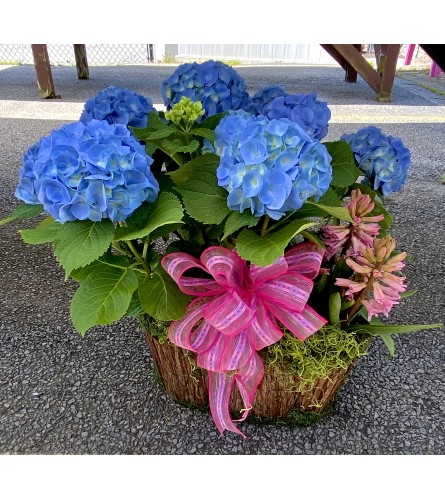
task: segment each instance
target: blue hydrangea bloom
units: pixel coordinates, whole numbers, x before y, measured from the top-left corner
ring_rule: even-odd
[[[302,127],[311,138],[321,140],[328,134],[328,123],[331,117],[331,112],[326,103],[317,99],[316,93],[308,94],[288,94],[276,97],[266,104],[260,112],[270,119],[277,119],[286,118],[296,123]]]
[[[152,112],[156,112],[152,100],[127,89],[123,89],[113,86],[109,86],[94,97],[86,102],[80,118],[81,123],[86,123],[94,119],[101,120],[106,120],[110,123],[121,124],[139,128],[146,128],[148,120],[148,113]]]
[[[161,93],[165,106],[170,109],[185,96],[194,101],[201,101],[205,113],[199,122],[205,118],[219,113],[246,107],[249,97],[242,77],[231,67],[220,61],[209,60],[202,63],[186,63],[179,66],[172,75],[161,84]]]
[[[404,145],[400,139],[392,136],[384,135],[379,127],[370,126],[361,129],[355,133],[342,135],[341,139],[349,143],[351,147],[358,166],[364,173],[367,181],[375,190],[380,189],[384,196],[394,192],[400,190],[406,181],[407,175],[407,171],[410,165],[410,152]]]
[[[227,202],[230,209],[238,211],[250,210],[254,216],[260,217],[265,214],[276,220],[280,219],[286,212],[299,209],[308,198],[319,199],[327,190],[332,178],[331,158],[325,146],[313,139],[297,124],[286,118],[280,119],[269,119],[263,115],[255,116],[243,110],[230,111],[220,122],[215,131],[215,151],[220,157],[220,163],[217,169],[218,184],[229,192]]]
[[[257,115],[262,114],[265,106],[274,99],[278,97],[286,96],[287,94],[281,85],[269,85],[262,88],[258,91],[251,97],[250,96],[247,105],[243,108],[248,112]]]
[[[27,204],[42,204],[46,212],[60,222],[83,220],[99,221],[107,218],[115,222],[124,220],[145,201],[152,202],[156,200],[159,190],[159,186],[150,169],[153,159],[145,153],[144,147],[137,141],[125,125],[109,123],[103,120],[92,120],[87,123],[77,122],[63,126],[42,139],[25,153],[19,175],[19,181],[15,195]]]

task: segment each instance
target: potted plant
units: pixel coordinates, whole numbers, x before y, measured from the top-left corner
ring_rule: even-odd
[[[217,428],[242,434],[234,421],[246,419],[249,413],[266,418],[287,418],[292,415],[324,413],[353,367],[375,337],[380,337],[393,354],[393,334],[440,327],[436,325],[393,325],[381,321],[401,299],[410,295],[402,273],[406,253],[398,251],[389,230],[394,219],[384,206],[385,196],[400,189],[405,181],[411,155],[400,139],[384,135],[377,127],[367,127],[332,142],[324,142],[331,114],[327,104],[318,100],[316,94],[289,94],[280,86],[267,86],[251,97],[237,72],[220,61],[180,65],[160,87],[166,109],[157,112],[150,98],[111,86],[87,102],[79,121],[60,127],[25,152],[15,195],[23,202],[3,221],[40,216],[36,227],[19,231],[25,243],[50,244],[67,277],[80,282],[69,309],[74,327],[83,335],[93,326],[113,323],[128,315],[141,320],[158,371],[170,396],[178,401],[199,405],[209,404]]]

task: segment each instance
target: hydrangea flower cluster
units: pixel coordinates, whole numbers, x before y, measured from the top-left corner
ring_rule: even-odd
[[[249,101],[247,105],[244,109],[248,112],[253,114],[258,115],[262,114],[265,106],[274,99],[278,97],[286,96],[287,94],[283,87],[279,85],[268,85],[256,92],[253,96],[249,98]]]
[[[94,97],[86,102],[80,118],[81,122],[86,123],[94,119],[101,120],[106,120],[110,123],[122,124],[134,127],[143,128],[147,126],[149,112],[156,112],[152,100],[127,89],[123,89],[113,86],[109,86]]]
[[[66,125],[43,138],[26,152],[19,174],[19,183],[15,193],[18,198],[29,204],[42,204],[46,212],[60,222],[88,219],[96,222],[108,218],[115,222],[124,220],[145,201],[153,202],[157,198],[159,186],[150,169],[153,160],[125,126],[118,124],[109,124],[105,121],[93,120],[85,124],[78,122]]]
[[[406,181],[408,168],[410,164],[410,152],[404,145],[400,139],[392,136],[384,135],[378,127],[370,126],[362,129],[355,133],[342,135],[341,139],[349,143],[351,147],[358,166],[364,173],[369,183],[375,190],[380,189],[384,196],[394,192],[400,190]]]
[[[306,200],[312,197],[316,200],[326,192],[332,178],[331,158],[325,146],[317,141],[313,141],[299,125],[287,119],[269,119],[261,115],[257,117],[239,109],[225,116],[215,130],[216,135],[215,146],[216,152],[220,157],[220,164],[217,169],[218,184],[229,191],[227,202],[230,209],[242,212],[246,209],[251,210],[252,214],[259,217],[265,214],[276,220],[282,217],[286,211],[299,209]]]
[[[193,101],[201,101],[205,112],[204,118],[222,112],[244,108],[248,103],[248,95],[243,79],[236,71],[226,64],[220,61],[209,60],[199,64],[195,62],[180,65],[171,76],[161,84],[161,93],[165,106],[169,109],[175,104],[179,102],[184,95]]]
[[[328,123],[331,117],[331,112],[326,103],[317,99],[316,93],[309,94],[288,94],[276,97],[265,105],[260,113],[271,119],[277,119],[286,118],[298,124],[306,131],[308,135],[314,139],[321,140],[328,134]]]

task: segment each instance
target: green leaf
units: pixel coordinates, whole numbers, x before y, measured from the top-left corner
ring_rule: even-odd
[[[404,299],[412,296],[418,292],[418,290],[410,290],[400,293],[400,297]]]
[[[443,324],[426,324],[404,325],[393,325],[381,324],[377,325],[367,324],[362,324],[358,325],[352,325],[345,328],[346,331],[351,332],[365,331],[373,335],[389,334],[390,335],[396,334],[411,333],[417,331],[425,330],[430,329],[441,328]]]
[[[392,357],[394,356],[395,350],[395,346],[394,341],[391,335],[390,334],[382,333],[378,336],[380,336],[387,347],[389,352],[389,356]]]
[[[337,292],[332,294],[329,298],[329,323],[333,325],[337,325],[340,321],[341,299],[340,294]]]
[[[321,248],[326,249],[326,247],[322,240],[314,234],[308,231],[301,231],[301,236],[314,243],[321,247]]]
[[[199,124],[201,128],[205,128],[207,129],[214,130],[217,126],[223,117],[227,115],[227,112],[222,112],[224,113],[219,113],[211,116],[207,118],[201,122]]]
[[[188,144],[184,141],[186,141],[185,136],[184,139],[176,139],[172,140],[164,139],[162,142],[162,147],[173,157],[175,154],[180,152],[185,153],[191,153],[197,150],[200,146],[198,140],[193,140]]]
[[[202,137],[208,140],[213,144],[215,140],[215,132],[212,130],[204,128],[196,128],[191,130],[191,135]]]
[[[243,229],[237,238],[237,242],[236,247],[239,255],[244,259],[249,261],[258,266],[265,266],[273,263],[278,257],[282,256],[287,245],[294,236],[304,230],[314,225],[314,221],[301,220],[296,220],[292,221],[282,228],[274,233],[269,233],[264,236],[257,235],[254,231],[247,229]]]
[[[220,162],[219,156],[209,153],[207,153],[194,159],[186,163],[176,170],[168,173],[168,174],[176,185],[179,186],[185,184],[189,178],[198,168],[202,166],[206,166],[213,169],[216,176],[216,170]]]
[[[57,237],[61,228],[62,228],[62,224],[51,217],[47,217],[38,224],[36,227],[37,228],[20,230],[19,232],[24,242],[30,244],[39,244],[50,243],[54,241]]]
[[[144,311],[140,303],[138,292],[139,291],[135,290],[132,295],[132,297],[128,308],[125,314],[126,317],[131,317],[136,318],[144,313]]]
[[[107,267],[113,267],[123,269],[129,268],[134,262],[134,261],[125,256],[121,255],[116,255],[108,251],[98,259],[91,263],[83,267],[78,268],[71,271],[70,276],[74,279],[79,282],[83,282],[94,272],[100,273],[101,269],[102,270],[106,271]]]
[[[9,216],[5,218],[0,220],[0,226],[10,222],[16,219],[25,219],[32,218],[42,213],[43,209],[43,206],[39,204],[35,205],[27,204],[21,204],[12,211]]]
[[[123,317],[128,309],[131,301],[133,292],[138,288],[138,279],[134,270],[107,266],[106,269],[101,269],[90,274],[86,280],[82,283],[74,295],[70,308],[70,312],[74,327],[83,335],[90,328],[97,325],[105,325],[113,323]]]
[[[307,203],[315,206],[326,213],[344,221],[353,222],[349,212],[347,208],[343,207],[324,205],[309,201]]]
[[[215,168],[213,164],[207,164],[198,166],[189,177],[188,181],[179,188],[175,188],[182,196],[185,207],[190,216],[200,222],[208,224],[219,224],[231,212],[227,205],[227,198],[228,194],[226,190],[218,186]]]
[[[191,297],[181,292],[177,285],[174,281],[161,267],[150,276],[148,276],[139,284],[139,297],[142,308],[153,317],[159,320],[165,321],[169,321],[181,318],[184,314],[186,305],[187,305]]]
[[[225,222],[224,229],[224,233],[222,237],[222,240],[226,239],[229,236],[234,234],[238,230],[245,227],[252,227],[257,225],[259,221],[259,218],[255,216],[249,211],[245,211],[242,213],[235,211],[231,211]]]
[[[175,128],[170,126],[163,122],[157,112],[150,112],[148,115],[147,127],[143,128],[129,127],[129,128],[137,139],[146,141],[150,135],[156,132],[163,131],[171,131],[168,135],[176,131]]]
[[[105,253],[112,243],[115,228],[113,223],[109,219],[105,219],[99,222],[87,221],[77,221],[67,222],[62,225],[54,245],[54,252],[58,261],[66,271],[66,277],[70,274],[72,270],[89,264]]]
[[[177,197],[171,193],[165,192],[160,194],[155,202],[149,207],[150,211],[145,225],[142,229],[137,229],[126,227],[120,227],[116,229],[114,240],[132,240],[146,237],[156,229],[166,225],[177,224],[182,222],[183,213],[183,209],[181,204]]]
[[[330,186],[319,200],[317,203],[324,205],[341,207],[342,206],[342,202],[340,198],[336,192]]]
[[[328,142],[322,143],[327,147],[328,151],[332,158],[332,178],[331,185],[339,187],[347,187],[351,185],[356,181],[358,177],[362,176],[363,172],[356,166],[352,150],[349,144],[344,141],[336,141],[334,142]]]
[[[151,141],[168,137],[177,131],[172,127],[170,127],[166,126],[168,127],[158,129],[151,132],[148,132],[146,136],[145,135],[144,140],[149,141]]]

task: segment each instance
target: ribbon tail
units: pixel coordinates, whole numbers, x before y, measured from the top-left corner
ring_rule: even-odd
[[[236,426],[232,421],[229,410],[229,406],[230,398],[235,381],[234,376],[230,377],[225,374],[212,371],[208,371],[209,397],[210,409],[214,421],[220,433],[223,434],[225,429],[246,437]]]
[[[256,391],[264,375],[264,366],[260,357],[255,351],[247,364],[241,367],[235,377],[239,391],[242,397],[245,408],[241,410],[243,414],[241,418],[234,421],[244,421],[247,417],[252,407]]]

